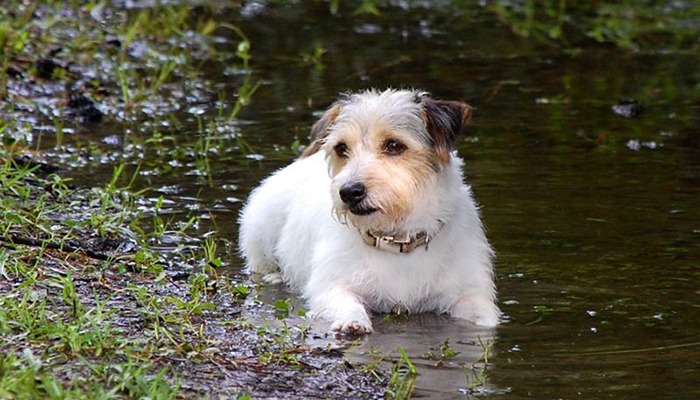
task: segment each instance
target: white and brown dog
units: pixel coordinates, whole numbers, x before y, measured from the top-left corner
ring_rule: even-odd
[[[480,325],[492,326],[498,323],[500,312],[496,305],[492,266],[493,252],[487,241],[469,186],[463,183],[463,162],[454,152],[456,138],[470,117],[471,109],[464,103],[434,100],[423,92],[403,90],[385,90],[346,95],[331,106],[313,127],[315,139],[298,160],[269,177],[255,190],[242,211],[239,244],[249,272],[262,274],[265,281],[272,283],[284,281],[304,295],[314,316],[329,320],[332,330],[351,333],[370,333],[373,328],[367,311],[389,312],[398,307],[413,313],[433,311],[468,320]]]

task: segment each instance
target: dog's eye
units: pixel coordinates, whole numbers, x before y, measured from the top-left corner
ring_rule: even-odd
[[[347,158],[348,156],[348,148],[346,144],[341,142],[341,143],[336,144],[333,149],[339,158]]]
[[[389,139],[384,143],[383,150],[385,154],[392,155],[399,155],[403,153],[407,149],[406,145],[399,141],[395,139]]]

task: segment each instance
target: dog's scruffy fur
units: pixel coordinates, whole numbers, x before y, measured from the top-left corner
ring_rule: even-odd
[[[456,155],[455,142],[470,116],[471,108],[464,103],[434,100],[425,92],[392,89],[381,92],[372,90],[344,96],[330,107],[313,127],[315,139],[298,160],[267,178],[252,194],[241,215],[239,246],[249,272],[259,274],[269,283],[286,282],[306,297],[313,316],[330,321],[332,330],[351,333],[373,332],[368,310],[385,313],[399,308],[413,313],[430,312],[446,313],[482,325],[493,326],[498,323],[500,312],[496,305],[492,266],[492,250],[486,239],[470,187],[463,182],[463,161]]]

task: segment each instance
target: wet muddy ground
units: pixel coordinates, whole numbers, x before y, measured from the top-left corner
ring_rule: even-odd
[[[81,3],[73,6],[17,5],[0,10],[3,76],[0,81],[0,132],[2,139],[0,290],[2,294],[0,398],[32,389],[38,397],[110,393],[123,397],[233,396],[274,397],[388,397],[393,393],[436,398],[698,398],[700,214],[700,75],[698,71],[698,10],[694,3],[583,4],[494,1],[467,5],[457,2],[372,2],[184,2],[161,6],[147,2]],[[305,307],[283,288],[256,288],[242,274],[234,246],[239,205],[261,178],[295,158],[314,120],[339,92],[370,87],[421,87],[441,98],[465,100],[476,107],[471,130],[458,146],[497,256],[498,285],[505,323],[494,330],[483,330],[438,316],[375,317],[376,334],[356,342],[324,336],[324,329],[297,316]]]

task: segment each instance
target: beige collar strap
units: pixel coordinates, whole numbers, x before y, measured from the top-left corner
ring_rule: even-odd
[[[368,245],[381,250],[399,254],[406,254],[410,253],[420,246],[425,246],[427,250],[429,244],[437,233],[441,230],[444,224],[442,221],[438,221],[439,225],[437,230],[434,235],[430,235],[425,231],[419,232],[413,236],[403,235],[378,235],[368,230],[360,231],[364,242]]]

